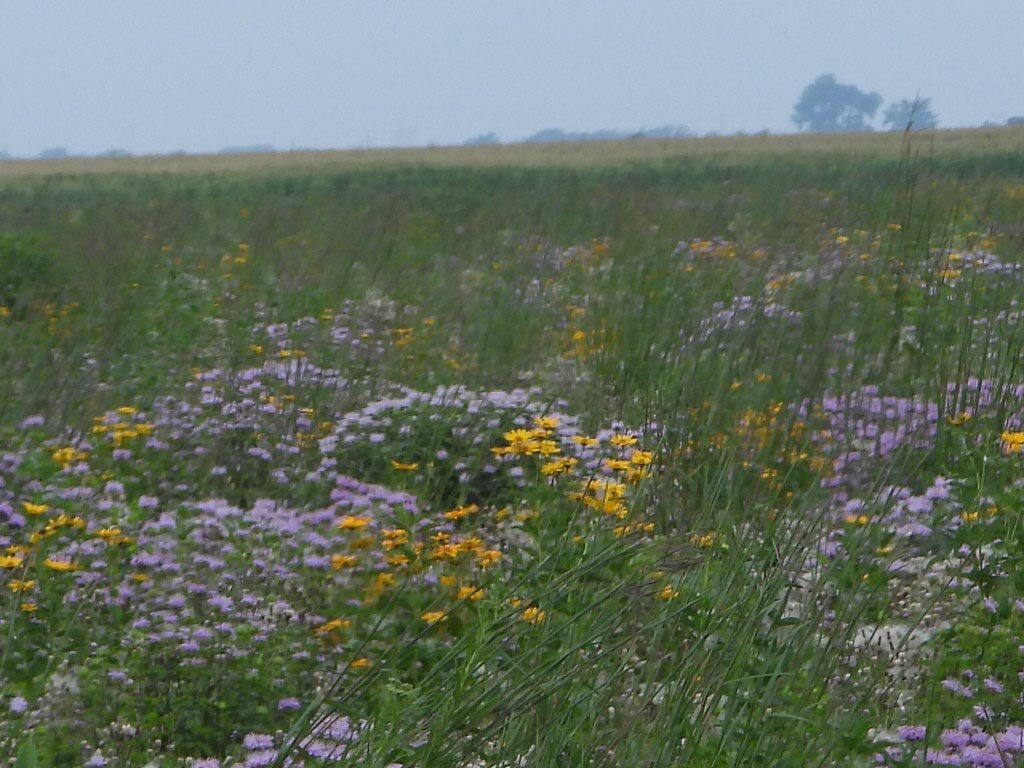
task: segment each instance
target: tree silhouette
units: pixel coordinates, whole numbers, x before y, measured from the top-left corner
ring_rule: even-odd
[[[791,118],[800,131],[823,132],[869,131],[871,127],[867,120],[874,117],[882,101],[882,97],[876,93],[865,93],[855,86],[838,83],[832,74],[823,74],[804,89]]]
[[[906,99],[892,103],[886,108],[883,118],[883,124],[890,130],[898,131],[907,129],[920,130],[935,129],[938,124],[936,115],[930,110],[930,98],[916,98],[912,100]]]

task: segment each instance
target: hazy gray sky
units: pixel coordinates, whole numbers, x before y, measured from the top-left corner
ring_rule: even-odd
[[[943,127],[975,125],[1024,113],[1024,0],[631,0],[515,0],[347,1],[341,0],[0,0],[0,151],[29,156],[54,145],[89,154],[120,146],[133,152],[215,151],[227,145],[272,144],[279,148],[460,143],[470,136],[494,130],[507,141],[553,126],[567,130],[630,129],[682,123],[699,132],[793,131],[790,113],[804,86],[823,71],[891,100],[918,95],[929,97]]]

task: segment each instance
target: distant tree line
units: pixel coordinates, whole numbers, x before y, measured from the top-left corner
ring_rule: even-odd
[[[515,143],[547,143],[636,139],[655,139],[691,137],[697,135],[685,125],[664,125],[655,127],[629,131],[606,129],[578,132],[566,131],[556,128],[544,129]],[[485,145],[502,143],[498,135],[492,132],[465,140],[464,145]]]

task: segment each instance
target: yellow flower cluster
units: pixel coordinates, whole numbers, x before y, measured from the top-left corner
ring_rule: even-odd
[[[549,437],[549,431],[540,427],[533,429],[517,429],[504,433],[503,437],[507,445],[490,449],[496,456],[511,455],[530,455],[553,456],[560,453],[561,449],[557,442]]]
[[[30,533],[29,540],[30,544],[36,544],[44,539],[55,535],[63,528],[67,527],[80,530],[84,530],[86,526],[85,520],[79,516],[70,516],[61,512],[58,516],[50,518],[42,529]]]
[[[580,502],[589,508],[594,509],[604,514],[623,519],[629,515],[629,510],[625,503],[627,487],[624,483],[607,480],[586,480],[581,482],[581,490],[569,494],[570,499]]]
[[[54,449],[51,453],[53,460],[62,465],[65,469],[73,465],[86,460],[90,456],[89,452],[80,450],[71,446],[61,447],[63,448]]]

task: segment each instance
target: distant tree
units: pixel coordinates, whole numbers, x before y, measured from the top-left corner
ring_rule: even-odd
[[[684,138],[691,137],[695,135],[688,126],[680,124],[681,125],[666,125],[650,128],[642,129],[639,133],[641,137],[654,139],[671,138]]]
[[[68,150],[64,147],[54,147],[52,148],[48,148],[41,151],[38,156],[41,159],[59,159],[68,157]]]
[[[1016,126],[1020,126],[1024,125],[1024,116],[1014,116],[1006,119],[1006,126],[1011,127]]]
[[[872,130],[868,120],[874,117],[883,99],[878,93],[865,93],[855,86],[838,83],[832,74],[823,74],[804,89],[798,102],[795,106],[792,118],[799,130],[824,133]]]
[[[466,140],[464,143],[466,146],[479,145],[496,145],[501,143],[499,136],[493,132],[479,135]]]
[[[901,131],[909,128],[913,130],[925,130],[937,128],[938,123],[937,118],[930,108],[930,98],[916,98],[912,100],[906,99],[892,103],[886,108],[883,118],[883,123],[889,131]]]
[[[259,154],[274,153],[276,150],[271,144],[255,144],[253,145],[233,145],[224,147],[220,150],[220,154]]]

